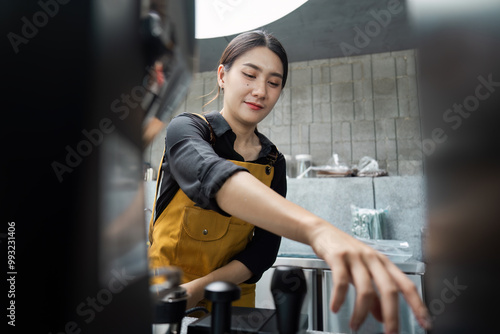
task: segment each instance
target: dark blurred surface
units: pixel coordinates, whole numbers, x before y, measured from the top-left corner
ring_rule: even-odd
[[[500,264],[500,130],[500,26],[497,19],[500,12],[498,4],[491,2],[491,7],[470,4],[467,9],[450,7],[448,12],[427,12],[420,18],[419,53],[419,82],[423,128],[426,180],[428,199],[428,239],[426,243],[427,265],[426,280],[426,301],[434,321],[434,333],[492,333],[498,331],[499,298]]]
[[[142,155],[142,125],[145,114],[139,104],[148,68],[140,34],[141,2],[128,0],[78,1],[38,1],[2,2],[0,10],[2,33],[3,86],[2,155],[2,219],[0,223],[1,242],[2,282],[8,277],[15,277],[15,294],[8,297],[7,290],[2,290],[2,326],[8,327],[7,333],[144,333],[151,332],[151,316],[144,222]],[[15,222],[15,261],[12,268],[7,267],[7,232],[9,222]],[[7,307],[15,302],[14,326],[8,324]],[[192,57],[184,60],[192,62]]]

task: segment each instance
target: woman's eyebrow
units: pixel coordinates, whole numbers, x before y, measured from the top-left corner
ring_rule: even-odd
[[[260,72],[264,71],[258,66],[252,63],[244,63],[243,66],[247,66],[252,68]],[[283,79],[283,75],[277,72],[273,72],[269,75],[280,77],[279,78]]]

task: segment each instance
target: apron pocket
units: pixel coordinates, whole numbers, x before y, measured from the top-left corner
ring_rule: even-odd
[[[186,207],[185,209],[182,227],[184,232],[194,240],[203,241],[213,241],[221,239],[227,232],[229,227],[230,217],[223,216],[215,212],[195,207]]]
[[[249,224],[245,225],[231,224],[231,217],[224,216],[214,211],[206,210],[196,207],[185,207],[179,241],[176,248],[176,261],[186,273],[203,276],[226,264],[237,254],[243,250],[248,242],[253,226]]]

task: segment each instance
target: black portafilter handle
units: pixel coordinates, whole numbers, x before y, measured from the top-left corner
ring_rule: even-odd
[[[241,294],[241,290],[239,286],[232,283],[221,281],[217,281],[211,283],[205,287],[205,298],[212,302],[211,323],[211,334],[227,334],[231,333],[231,302],[240,298]]]
[[[302,306],[307,290],[306,282],[303,270],[299,267],[291,266],[279,266],[275,268],[271,283],[271,290],[275,304],[278,330],[279,334],[295,334],[299,332],[300,319]]]

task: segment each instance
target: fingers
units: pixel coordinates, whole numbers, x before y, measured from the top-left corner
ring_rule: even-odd
[[[380,258],[376,253],[370,253],[365,260],[368,267],[372,275],[374,283],[377,286],[380,297],[380,312],[386,333],[397,333],[398,331],[399,320],[398,315],[399,307],[398,286]]]
[[[343,256],[339,255],[331,266],[332,270],[333,287],[331,301],[331,308],[333,312],[338,312],[345,299],[351,280],[356,289],[356,298],[353,313],[351,317],[350,326],[353,330],[358,330],[370,311],[372,311],[377,320],[381,320],[380,303],[377,294],[373,285],[371,275],[360,256],[355,256],[349,259],[347,254]]]
[[[350,325],[351,329],[357,331],[367,316],[369,311],[373,308],[373,306],[378,300],[376,292],[373,286],[370,274],[363,262],[360,260],[353,263],[351,271],[352,272],[353,282],[356,288],[356,298],[353,313],[351,317]]]
[[[332,270],[333,287],[330,306],[333,312],[338,312],[346,297],[350,282],[355,286],[356,294],[355,304],[350,324],[352,329],[356,330],[366,318],[369,311],[375,318],[383,323],[387,333],[398,332],[399,312],[399,293],[401,292],[419,323],[425,329],[430,329],[430,324],[428,312],[415,285],[401,270],[384,255],[359,241],[337,231],[333,236],[323,231],[319,236],[313,247],[319,256],[324,259]],[[329,247],[320,247],[328,243]]]
[[[417,289],[414,283],[402,272],[391,262],[387,259],[386,267],[388,271],[391,275],[408,304],[420,325],[424,329],[430,330],[432,326],[429,313],[427,308],[423,302]]]
[[[344,261],[338,260],[331,268],[333,269],[332,274],[333,285],[330,307],[333,312],[338,312],[345,299],[348,289],[350,281],[350,274],[348,270]]]
[[[430,329],[430,324],[428,312],[414,283],[387,258],[375,251],[366,249],[357,253],[345,253],[337,255],[331,266],[333,277],[333,287],[331,301],[331,308],[333,312],[338,312],[345,299],[351,281],[355,287],[356,291],[355,304],[350,323],[350,327],[354,330],[358,330],[370,311],[377,320],[383,322],[386,333],[397,333],[399,325],[399,292],[401,292],[421,325],[425,329]]]
[[[377,260],[372,259],[366,262],[372,274],[373,279],[379,291],[381,302],[381,311],[386,332],[389,333],[396,333],[398,328],[399,292],[401,292],[415,315],[421,327],[425,329],[431,329],[430,318],[428,312],[414,283],[393,263],[384,256],[375,253]],[[372,258],[372,255],[367,256]]]

